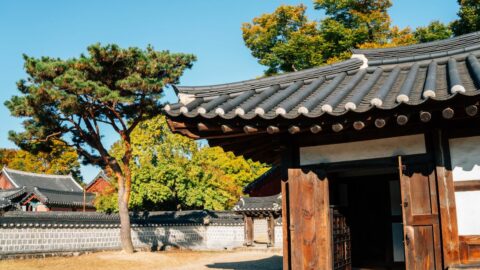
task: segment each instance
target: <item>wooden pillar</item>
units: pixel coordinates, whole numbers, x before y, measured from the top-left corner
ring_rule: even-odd
[[[444,262],[444,267],[448,267],[460,263],[459,239],[458,232],[454,185],[453,180],[452,171],[450,163],[450,156],[448,146],[448,140],[443,135],[441,130],[436,130],[431,134],[434,151],[436,167],[437,186],[438,192],[439,208],[441,228],[443,256]]]
[[[282,197],[282,223],[283,257],[283,269],[287,270],[291,269],[290,260],[291,262],[290,255],[291,257],[290,245],[290,241],[291,237],[289,227],[290,229],[289,208],[289,194],[288,181],[282,179],[281,183]]]
[[[268,229],[267,227],[268,235],[268,242],[267,247],[273,247],[275,244],[275,220],[273,216],[271,214],[268,218],[267,216],[267,223]]]
[[[332,247],[332,232],[330,216],[328,179],[322,172],[304,171],[301,169],[289,169],[289,177],[288,175],[289,190],[290,234],[291,266],[289,269],[295,270],[300,269],[332,269],[333,260]]]
[[[244,226],[245,238],[244,236],[245,241],[244,245],[247,246],[252,246],[253,244],[254,237],[253,226],[254,220],[253,222],[253,217],[249,216],[244,216]]]

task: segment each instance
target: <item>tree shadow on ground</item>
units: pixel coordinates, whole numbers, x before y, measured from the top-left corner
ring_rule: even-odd
[[[205,266],[213,269],[219,269],[242,270],[255,270],[259,269],[266,270],[282,270],[282,256],[275,255],[268,258],[256,260],[248,261],[232,262],[228,262],[209,264]]]

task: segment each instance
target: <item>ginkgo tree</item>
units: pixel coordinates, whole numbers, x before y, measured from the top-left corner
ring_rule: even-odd
[[[155,50],[150,46],[145,49],[135,48],[121,48],[116,45],[105,45],[96,44],[88,47],[88,53],[77,58],[65,59],[46,57],[39,58],[24,56],[27,78],[19,81],[17,85],[21,94],[13,97],[5,103],[13,116],[24,118],[23,124],[24,132],[10,132],[10,139],[23,149],[30,151],[49,151],[57,140],[74,147],[84,163],[97,165],[111,172],[116,179],[118,188],[118,206],[121,224],[120,235],[123,250],[129,253],[134,251],[131,237],[128,204],[131,191],[131,171],[128,165],[132,158],[131,135],[139,123],[161,113],[161,105],[160,100],[165,87],[178,82],[185,69],[191,68],[196,59],[194,55]],[[104,136],[112,132],[117,134],[124,148],[120,156],[116,158],[110,154],[104,141]]]

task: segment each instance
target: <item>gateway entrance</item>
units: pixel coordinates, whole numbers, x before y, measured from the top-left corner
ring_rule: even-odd
[[[329,188],[330,194],[330,204],[343,215],[350,231],[351,265],[352,269],[373,269],[377,270],[390,269],[405,269],[405,259],[403,239],[403,229],[400,184],[398,172],[392,172],[373,175],[364,175],[352,176],[332,175]]]

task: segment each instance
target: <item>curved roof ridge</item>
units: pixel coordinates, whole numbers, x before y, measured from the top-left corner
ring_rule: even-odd
[[[480,31],[451,38],[429,42],[416,44],[386,48],[368,49],[354,49],[351,51],[355,54],[364,55],[368,60],[369,65],[374,64],[381,64],[392,59],[399,59],[414,61],[453,55],[480,49]]]
[[[48,174],[44,174],[28,172],[22,171],[5,167],[2,169],[8,172],[12,172],[20,174],[32,176],[38,177],[53,178],[51,177],[60,178],[71,178],[73,177],[69,174],[70,175],[62,175]]]
[[[229,83],[201,86],[183,86],[173,85],[174,88],[177,93],[186,94],[209,94],[213,96],[221,94],[228,94],[240,92],[253,89],[257,89],[270,86],[273,84],[284,84],[291,83],[297,80],[305,80],[319,78],[317,77],[331,75],[343,72],[351,71],[359,69],[364,63],[361,59],[354,58],[332,64],[303,70],[299,71],[286,73],[272,76]]]
[[[83,192],[79,191],[72,191],[58,190],[45,188],[39,187],[34,187],[34,189],[40,192],[47,192],[59,194],[83,194]],[[93,194],[95,193],[89,192],[85,192],[85,194]]]

